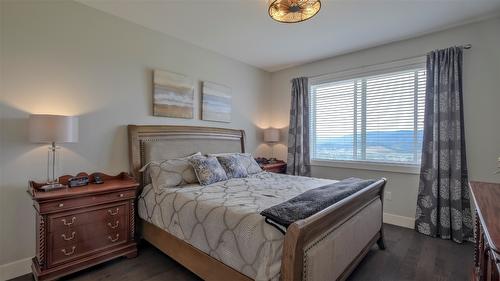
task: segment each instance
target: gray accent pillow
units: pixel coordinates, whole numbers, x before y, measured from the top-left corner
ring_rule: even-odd
[[[226,156],[218,156],[217,159],[225,171],[228,178],[243,178],[248,176],[248,174],[247,170],[243,165],[240,160],[240,158],[234,155],[228,155]]]
[[[235,152],[237,153],[227,153],[209,154],[209,156],[215,156],[215,157],[232,155],[236,156],[239,160],[240,163],[244,166],[247,171],[247,174],[250,175],[262,172],[262,170],[258,164],[250,153],[241,153]]]
[[[187,184],[198,183],[198,180],[192,166],[188,160],[192,157],[201,156],[200,152],[187,157],[158,161],[153,161],[145,165],[140,171],[142,172],[147,171],[151,180],[155,192],[159,193],[160,188],[181,186]]]
[[[223,181],[228,179],[225,171],[221,165],[218,161],[216,157],[210,156],[206,157],[202,156],[197,156],[189,159],[189,162],[192,166],[194,170],[200,184],[203,185],[207,185],[218,182]]]

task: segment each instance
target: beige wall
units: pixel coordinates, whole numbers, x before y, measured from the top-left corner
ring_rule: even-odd
[[[0,206],[1,232],[0,265],[33,256],[35,243],[34,213],[29,197],[26,192],[28,178],[43,179],[45,170],[46,147],[29,143],[27,135],[27,118],[30,113],[46,113],[80,115],[80,142],[63,146],[63,172],[73,174],[79,171],[103,171],[111,174],[129,170],[125,124],[177,124],[225,127],[246,129],[248,150],[264,154],[267,146],[260,146],[260,136],[258,128],[267,126],[269,107],[266,108],[266,96],[270,87],[270,74],[247,65],[101,12],[77,3],[66,1],[12,1],[2,3],[2,68],[4,72],[1,104],[2,174],[7,175],[1,182],[2,201]],[[200,113],[196,111],[194,120],[175,119],[152,116],[152,72],[154,68],[169,70],[189,75],[198,81],[205,80],[225,84],[233,89],[233,122],[229,124],[199,121]],[[197,105],[199,101],[199,84],[196,90]]]
[[[289,110],[290,80],[295,77],[320,75],[358,67],[417,56],[437,48],[444,48],[449,46],[469,43],[473,46],[471,50],[466,50],[464,57],[464,92],[466,135],[469,170],[471,179],[489,181],[500,182],[500,174],[494,174],[497,165],[496,160],[500,153],[500,90],[498,86],[500,79],[500,19],[496,18],[485,21],[467,25],[421,37],[389,44],[280,71],[272,74],[271,90],[273,99],[272,126],[282,128],[288,125]],[[415,213],[416,199],[418,184],[418,175],[398,173],[325,167],[312,167],[313,176],[339,179],[351,176],[356,176],[366,178],[379,177],[383,176],[388,178],[387,190],[392,193],[392,201],[385,201],[385,212],[390,214],[413,218]],[[286,158],[286,145],[276,145],[275,152],[279,158]]]

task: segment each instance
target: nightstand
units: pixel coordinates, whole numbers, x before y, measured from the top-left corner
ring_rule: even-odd
[[[279,160],[273,163],[260,164],[260,166],[264,171],[278,173],[282,173],[282,174],[286,173],[286,169],[287,165],[286,162]]]
[[[138,183],[126,173],[122,173],[116,176],[110,176],[98,173],[105,182],[101,184],[90,184],[80,187],[67,188],[51,191],[42,191],[38,189],[42,184],[30,181],[29,193],[33,200],[33,205],[36,211],[36,255],[33,259],[32,264],[33,273],[36,280],[52,280],[80,270],[118,257],[125,256],[131,258],[137,256],[137,248],[135,240],[135,212],[134,208]],[[63,184],[67,184],[69,176],[63,176],[58,180]],[[93,182],[93,174],[88,177]],[[79,175],[87,175],[83,173]]]

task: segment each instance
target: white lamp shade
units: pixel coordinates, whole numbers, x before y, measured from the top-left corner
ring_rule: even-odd
[[[264,142],[279,142],[280,140],[280,134],[279,129],[273,128],[269,128],[264,130]]]
[[[42,114],[32,114],[29,118],[29,137],[31,142],[38,143],[71,143],[78,142],[78,118],[74,116],[50,115]]]

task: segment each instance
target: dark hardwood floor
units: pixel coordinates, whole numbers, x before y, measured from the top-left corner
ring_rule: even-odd
[[[349,281],[359,280],[366,281],[399,281],[410,280],[441,281],[448,280],[453,281],[470,280],[470,275],[473,264],[473,244],[468,243],[460,245],[450,241],[432,238],[419,234],[412,230],[385,224],[386,243],[387,249],[382,251],[374,247],[350,277]],[[178,281],[194,281],[200,279],[155,248],[144,242],[140,247],[139,256],[133,259],[117,259],[68,276],[64,280],[87,281],[107,280],[114,281]],[[34,280],[30,274],[11,280],[20,281]]]

